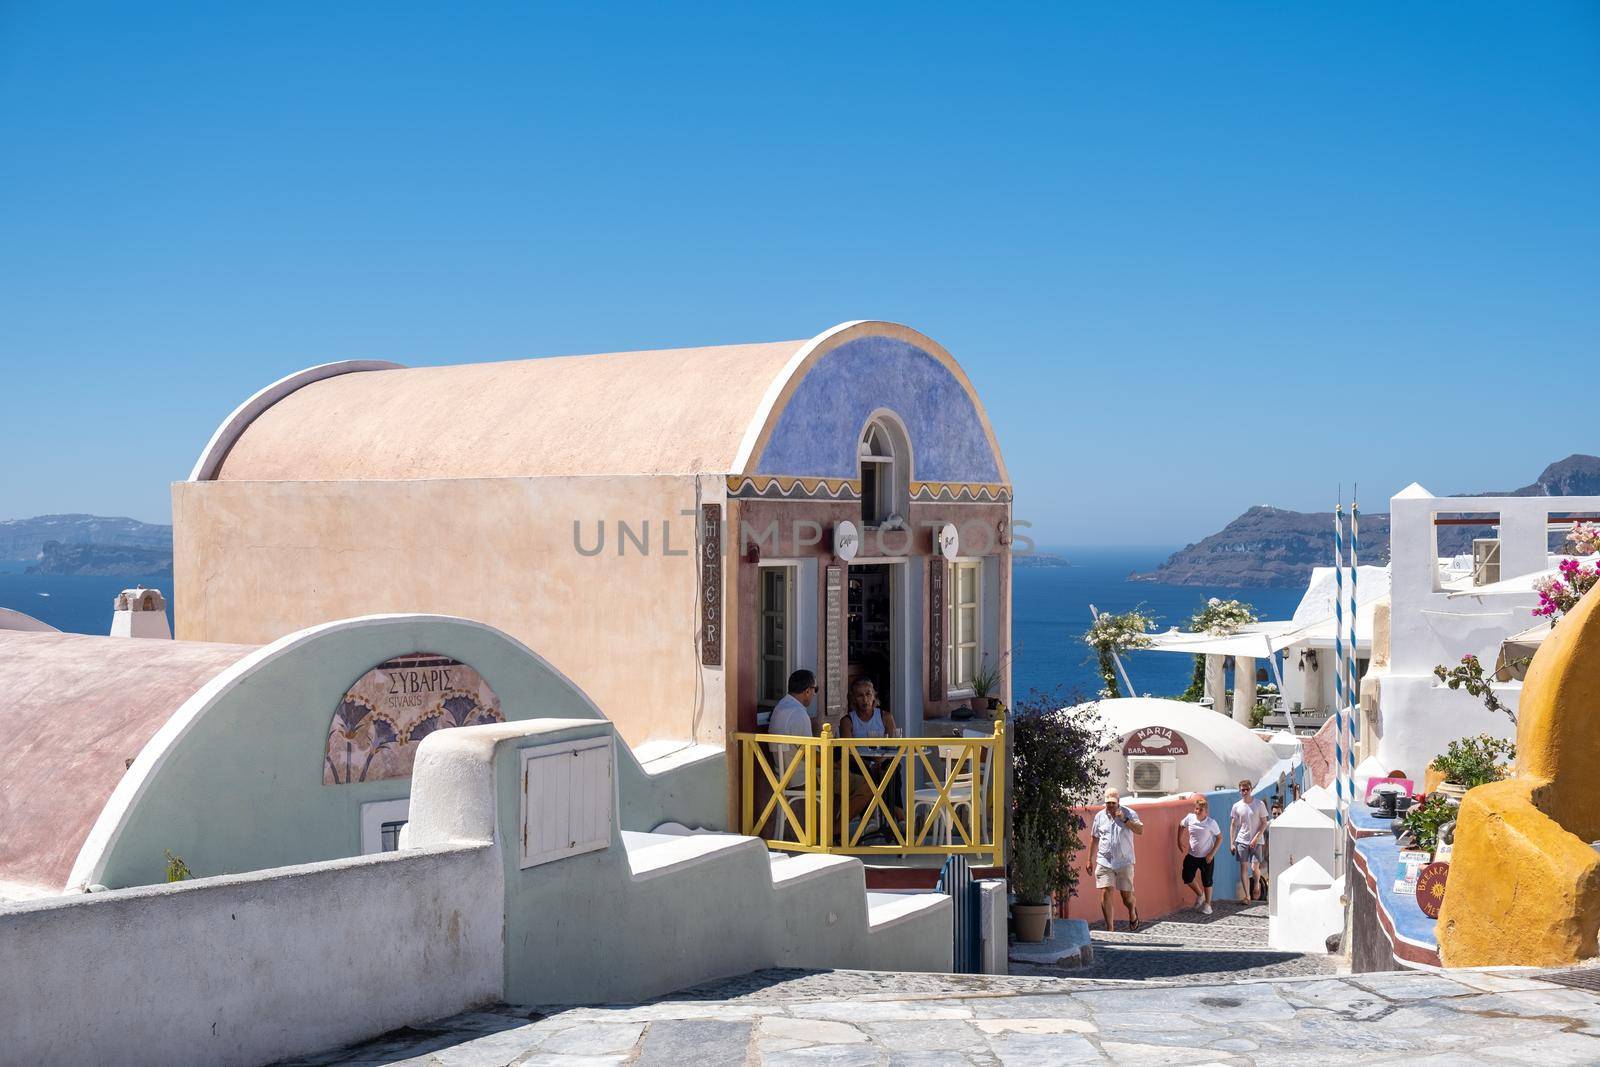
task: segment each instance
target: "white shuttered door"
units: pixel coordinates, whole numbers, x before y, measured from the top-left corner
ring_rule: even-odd
[[[525,749],[522,754],[522,846],[520,867],[525,868],[609,847],[612,834],[612,741],[608,738],[594,738],[550,746]]]

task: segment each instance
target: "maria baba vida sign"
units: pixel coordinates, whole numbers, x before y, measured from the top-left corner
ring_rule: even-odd
[[[1188,754],[1186,741],[1179,733],[1163,727],[1145,727],[1131,733],[1124,742],[1123,751],[1124,756],[1176,756]]]
[[[390,659],[365,672],[344,694],[330,722],[323,774],[325,785],[411,777],[417,745],[428,735],[440,729],[504,721],[498,697],[475,669],[450,657],[429,653],[415,653]]]

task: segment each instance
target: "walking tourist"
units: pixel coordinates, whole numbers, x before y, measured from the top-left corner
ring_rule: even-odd
[[[1108,787],[1104,793],[1104,808],[1094,818],[1091,830],[1091,851],[1095,858],[1095,883],[1100,892],[1101,910],[1107,932],[1114,930],[1114,913],[1113,888],[1120,894],[1129,917],[1129,932],[1137,931],[1141,925],[1134,893],[1135,837],[1143,832],[1142,822],[1135,811],[1121,805],[1118,789]]]
[[[1193,811],[1185,816],[1178,827],[1177,843],[1182,855],[1182,882],[1195,896],[1194,906],[1207,916],[1213,913],[1212,901],[1214,870],[1214,858],[1222,837],[1221,829],[1209,812],[1208,798],[1202,795],[1195,797]]]
[[[813,721],[809,709],[817,690],[815,675],[811,670],[797,669],[790,675],[787,685],[787,694],[776,704],[769,720],[768,731],[771,735],[814,737]]]
[[[1254,900],[1257,879],[1261,877],[1261,839],[1268,822],[1267,806],[1261,801],[1253,798],[1253,784],[1247,779],[1242,779],[1238,784],[1241,799],[1233,805],[1230,814],[1230,837],[1233,853],[1239,864],[1238,898],[1242,901]]]
[[[1258,894],[1256,900],[1267,901],[1269,893],[1270,867],[1270,827],[1283,813],[1284,808],[1282,800],[1275,796],[1271,804],[1268,822],[1259,839],[1259,866],[1261,873],[1257,888]]]

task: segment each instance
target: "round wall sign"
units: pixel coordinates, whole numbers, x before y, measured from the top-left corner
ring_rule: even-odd
[[[1444,898],[1449,867],[1449,863],[1441,862],[1433,862],[1422,868],[1417,877],[1416,890],[1416,897],[1419,907],[1428,918],[1437,919]]]
[[[860,545],[860,534],[855,524],[847,520],[842,520],[835,525],[833,532],[833,552],[840,559],[847,562],[855,558],[858,553]]]
[[[959,536],[957,528],[954,524],[946,523],[939,530],[936,537],[936,546],[938,553],[948,560],[953,560],[959,553]]]

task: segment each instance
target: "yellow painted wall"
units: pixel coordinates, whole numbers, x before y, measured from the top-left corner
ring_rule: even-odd
[[[176,637],[187,640],[265,643],[309,625],[357,615],[393,612],[436,612],[479,620],[503,629],[543,656],[585,691],[633,745],[657,738],[720,740],[724,717],[720,693],[703,694],[695,642],[698,620],[694,519],[694,478],[686,476],[337,482],[186,482],[173,485]],[[648,519],[650,552],[642,555],[631,543],[618,555],[617,520],[637,530]],[[582,544],[592,550],[599,521],[605,520],[605,548],[598,556],[583,557],[574,545],[573,521],[581,522]],[[661,541],[665,522],[670,529],[670,555]]]
[[[1448,966],[1532,965],[1557,967],[1596,955],[1600,918],[1600,855],[1588,844],[1600,837],[1600,806],[1594,789],[1600,780],[1600,596],[1591,594],[1557,624],[1530,664],[1520,701],[1515,777],[1473,789],[1463,799],[1444,904],[1439,917],[1438,932],[1442,961]]]

